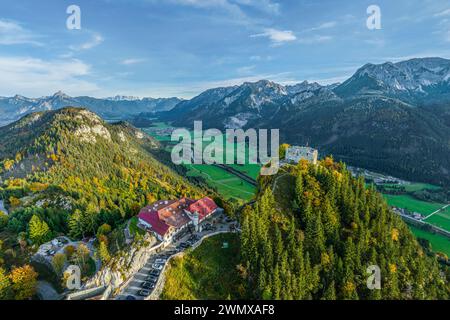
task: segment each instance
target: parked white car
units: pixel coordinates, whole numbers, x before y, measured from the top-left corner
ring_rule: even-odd
[[[161,270],[163,269],[163,265],[162,264],[158,264],[156,263],[152,265],[152,268],[157,270]]]
[[[155,262],[157,264],[165,264],[166,260],[167,259],[156,259]]]

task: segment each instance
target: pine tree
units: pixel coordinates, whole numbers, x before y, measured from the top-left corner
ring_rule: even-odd
[[[41,220],[37,215],[33,215],[29,223],[29,237],[32,242],[39,245],[51,239],[51,233],[49,228],[46,222]]]
[[[9,278],[6,272],[3,268],[0,268],[0,300],[6,300],[10,298],[11,296],[11,283]]]
[[[102,261],[105,264],[109,262],[111,258],[109,253],[108,248],[105,242],[103,241],[101,241],[99,247],[99,254]]]

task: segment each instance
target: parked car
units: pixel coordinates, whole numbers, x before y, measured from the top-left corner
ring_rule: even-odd
[[[145,283],[142,283],[141,287],[147,289],[152,290],[150,289],[154,289],[155,285],[154,283],[147,282],[143,282]]]
[[[148,275],[145,279],[145,281],[151,281],[149,282],[153,281],[157,281],[158,280],[158,276],[154,275]]]
[[[141,296],[146,297],[150,295],[151,293],[151,291],[147,289],[143,289],[141,290],[137,293]]]
[[[163,265],[155,263],[152,265],[152,268],[157,270],[161,270],[163,269]]]
[[[125,300],[135,300],[137,299],[133,296],[131,295],[127,295],[129,296],[126,296]]]
[[[165,259],[159,258],[161,259],[156,259],[155,262],[157,264],[164,264],[166,261],[166,259]]]
[[[153,284],[156,284],[158,280],[158,277],[153,276],[149,276],[145,278],[145,281]]]
[[[154,269],[150,271],[149,275],[158,276],[159,276],[160,272],[160,270]]]
[[[197,235],[193,235],[195,236],[192,236],[190,240],[196,242],[201,238]]]

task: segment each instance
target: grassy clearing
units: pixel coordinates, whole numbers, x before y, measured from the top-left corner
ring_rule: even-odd
[[[390,206],[396,206],[394,207],[404,208],[410,211],[419,213],[425,216],[435,211],[444,206],[444,204],[427,202],[414,199],[414,198],[408,195],[392,195],[385,194],[383,195]]]
[[[429,223],[439,227],[448,231],[450,231],[450,207],[447,207],[445,210],[435,214],[425,221]]]
[[[152,127],[147,128],[143,128],[142,130],[149,135],[157,140],[161,142],[170,142],[171,140],[171,135],[167,134],[168,135],[160,135],[156,132],[158,132],[158,129],[163,129],[171,127],[171,126],[163,122],[155,122]]]
[[[409,195],[393,195],[383,194],[390,206],[394,206],[406,209],[413,212],[417,212],[424,216],[428,215],[443,207],[445,204],[422,201],[415,199]],[[431,243],[433,251],[445,253],[446,255],[450,256],[450,239],[442,235],[433,233],[429,231],[420,229],[411,225],[410,227],[414,235],[419,238],[423,238],[427,240]],[[426,222],[446,230],[450,231],[450,208],[447,209],[432,216],[426,220]],[[425,189],[436,190],[440,188],[440,187],[422,183],[413,183],[405,186],[405,191],[409,192],[413,192]]]
[[[407,184],[384,184],[383,186],[388,190],[395,190],[403,187],[406,192],[414,192],[424,190],[439,190],[442,188],[441,187],[425,183],[411,183]]]
[[[232,174],[225,171],[219,168],[213,166],[207,165],[185,165],[189,169],[188,176],[200,176],[204,178],[208,181],[208,184],[217,189],[218,192],[227,199],[233,198],[240,199],[246,201],[251,200],[254,196],[255,191],[255,187],[246,182]]]
[[[428,231],[422,230],[416,227],[409,225],[410,228],[414,235],[418,238],[422,238],[427,240],[431,243],[433,251],[436,252],[441,252],[447,255],[448,256],[450,256],[450,239],[444,236],[439,234],[435,234]]]
[[[236,268],[239,263],[240,257],[240,246],[238,234],[221,234],[207,239],[196,249],[187,253],[185,256],[172,259],[166,274],[166,282],[162,293],[161,298],[167,300],[173,300],[236,299],[243,298],[245,290]],[[222,247],[224,242],[228,242],[229,247],[225,249]]]
[[[146,234],[145,233],[145,231],[141,229],[137,226],[138,222],[138,218],[136,217],[134,217],[130,219],[129,229],[131,237],[132,236],[137,234],[142,235]]]
[[[185,165],[189,170],[187,176],[201,177],[205,178],[209,185],[214,188],[226,199],[235,198],[239,200],[249,201],[254,197],[255,187],[236,176],[221,169],[210,165]],[[241,165],[235,164],[230,166],[239,171],[255,179],[258,177],[260,170],[260,166],[256,164],[248,164],[248,146],[242,143],[235,143],[234,148],[235,154],[238,154],[237,144],[242,148],[240,154],[245,153],[246,159],[245,164]],[[170,126],[162,122],[158,122],[151,127],[144,130],[145,132],[161,142],[165,142],[165,150],[169,152],[172,150],[171,138],[170,135],[160,135],[156,134],[154,128],[162,129]],[[231,145],[227,146],[225,135],[220,136],[223,140],[223,147],[219,148],[219,152],[223,152],[223,160],[226,161],[227,151],[230,157],[231,155]],[[211,142],[203,142],[203,148],[206,148]],[[192,138],[193,136],[193,132],[191,132]]]
[[[231,165],[228,165],[238,171],[242,172],[243,173],[256,180],[260,173],[261,167],[260,165],[256,164],[250,164],[240,165],[235,164]]]

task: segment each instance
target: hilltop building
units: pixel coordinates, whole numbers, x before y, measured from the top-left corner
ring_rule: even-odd
[[[304,159],[309,161],[314,164],[317,164],[318,158],[318,150],[313,148],[308,147],[292,146],[288,148],[286,152],[285,161],[289,163],[296,163],[300,162],[300,160]]]
[[[142,208],[138,216],[140,224],[145,227],[148,231],[153,233],[157,239],[163,242],[171,242],[174,236],[192,224],[198,230],[199,224],[207,218],[221,209],[215,203],[212,199],[206,197],[196,201],[186,198],[178,200],[174,200],[158,201],[150,205]]]

